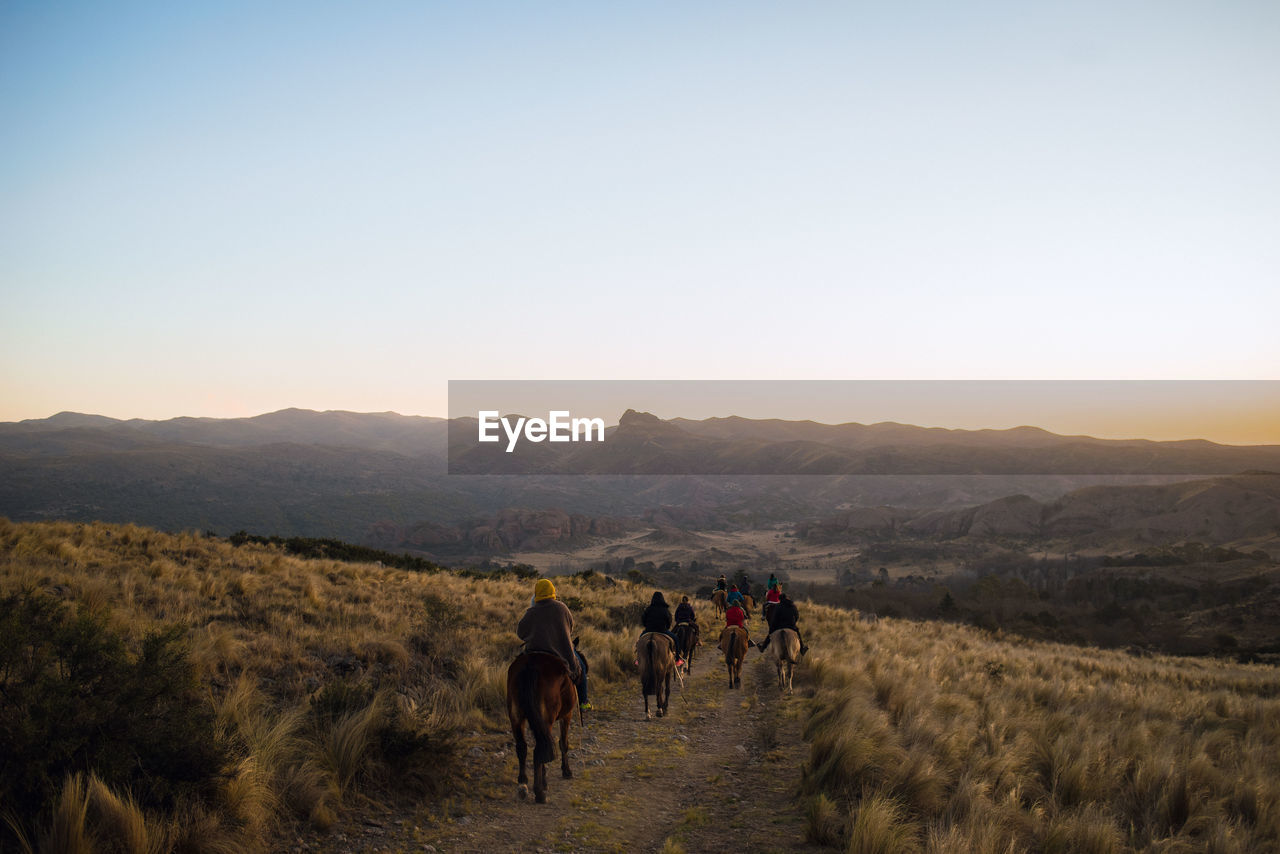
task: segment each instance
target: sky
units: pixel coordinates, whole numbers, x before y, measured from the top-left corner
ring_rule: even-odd
[[[0,422],[71,410],[120,417],[247,416],[289,407],[446,415],[449,380],[976,380],[1276,380],[1280,351],[1280,5],[1273,2],[601,3],[43,3],[8,0],[0,19]]]

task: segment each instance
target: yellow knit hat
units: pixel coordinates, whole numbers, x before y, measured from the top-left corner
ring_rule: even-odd
[[[556,594],[555,588],[552,582],[548,579],[543,578],[538,580],[535,585],[534,597],[535,601],[539,601],[555,598]]]

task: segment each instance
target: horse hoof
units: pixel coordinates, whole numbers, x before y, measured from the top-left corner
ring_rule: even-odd
[[[662,709],[658,709],[656,713],[657,717],[663,717],[664,715],[664,710]]]
[[[529,791],[527,784],[520,784],[517,788],[517,798],[522,801],[527,800]]]
[[[562,770],[562,774],[563,778],[567,779],[571,779],[573,776],[572,770],[567,768]]]
[[[535,802],[539,804],[544,804],[548,801],[545,793],[538,793],[535,797]]]

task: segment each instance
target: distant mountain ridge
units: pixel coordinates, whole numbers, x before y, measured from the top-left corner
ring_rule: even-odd
[[[396,541],[431,540],[431,524],[467,529],[513,508],[556,511],[593,519],[650,517],[666,524],[713,528],[750,527],[824,516],[841,506],[872,507],[889,504],[912,513],[970,507],[1020,493],[1043,503],[1084,485],[1170,482],[1168,475],[994,475],[870,474],[825,476],[758,474],[675,475],[643,471],[650,464],[700,458],[717,441],[730,453],[746,453],[766,462],[797,453],[841,459],[847,450],[802,437],[846,432],[852,445],[856,433],[917,436],[914,452],[903,438],[894,453],[903,459],[956,458],[957,446],[919,444],[925,437],[956,438],[956,432],[897,425],[828,425],[724,419],[695,422],[663,421],[647,413],[629,412],[599,448],[623,461],[636,460],[637,474],[520,476],[530,465],[520,452],[497,455],[509,474],[466,477],[446,474],[446,447],[463,433],[475,434],[476,422],[381,413],[319,412],[292,409],[243,419],[174,418],[166,421],[124,420],[72,413],[17,423],[0,423],[0,514],[16,521],[59,519],[140,523],[168,530],[198,529],[339,538],[368,544],[388,542],[388,531],[419,533]],[[1014,444],[1045,441],[1060,449],[1082,446],[1031,427],[1004,432]],[[959,431],[960,440],[990,444],[1003,431]],[[1224,469],[1275,468],[1255,461],[1250,464],[1221,463]],[[468,543],[497,541],[468,533]],[[703,437],[697,431],[743,438]],[[1270,461],[1271,448],[1253,455]]]
[[[321,412],[292,408],[251,417],[226,419],[182,417],[159,421],[139,419],[122,420],[65,411],[48,418],[0,424],[0,453],[28,451],[47,453],[91,447],[137,448],[167,444],[185,444],[224,447],[239,447],[285,443],[347,447],[394,452],[416,457],[431,456],[442,458],[445,450],[446,419],[422,416],[404,416],[394,412],[360,413],[337,410]]]
[[[919,427],[888,422],[870,425],[731,418],[660,420],[651,414],[627,410],[601,442],[569,443],[521,442],[510,452],[506,443],[478,443],[474,419],[454,421],[449,432],[449,471],[458,474],[869,475],[1168,474],[1191,475],[1226,474],[1251,469],[1280,469],[1280,446],[1228,446],[1201,440],[1168,441],[1100,439],[1086,436],[1061,436],[1032,426],[1002,430],[958,430]]]

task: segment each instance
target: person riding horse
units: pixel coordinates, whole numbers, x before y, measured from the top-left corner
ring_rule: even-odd
[[[764,603],[762,607],[762,612],[767,622],[771,622],[770,618],[777,605],[780,600],[781,592],[781,587],[777,584],[775,579],[773,584],[771,584],[766,595]]]
[[[739,599],[739,603],[729,605],[726,610],[725,616],[726,620],[726,627],[735,626],[741,628],[748,638],[747,643],[748,648],[754,645],[749,639],[748,630],[746,626],[746,612],[741,605]]]
[[[718,578],[715,589],[723,591],[727,590],[727,584],[726,577],[723,573]]]
[[[742,594],[737,585],[731,585],[726,601],[726,605],[736,605],[745,610],[745,601]]]
[[[556,598],[556,591],[552,582],[546,578],[537,580],[534,590],[533,602],[520,619],[516,633],[525,644],[526,650],[552,653],[564,661],[576,685],[581,710],[592,710],[587,693],[586,664],[580,653],[575,649],[572,641],[573,617],[568,607]]]
[[[645,632],[656,632],[667,636],[671,641],[672,649],[678,649],[678,643],[671,631],[673,623],[671,611],[660,591],[655,591],[650,603],[642,614],[641,621]],[[677,655],[677,666],[683,666],[683,659]],[[637,650],[637,661],[639,656]]]
[[[768,629],[769,635],[781,629],[789,629],[794,630],[801,643],[800,652],[801,656],[808,651],[797,625],[798,617],[798,609],[792,600],[784,593],[780,593],[778,604],[769,612],[770,620]],[[770,639],[767,635],[765,640],[756,646],[762,653],[768,645]]]
[[[674,619],[676,625],[685,624],[692,626],[693,632],[693,640],[690,645],[696,645],[698,641],[699,630],[695,612],[687,594],[676,607]],[[690,651],[689,649],[681,649],[677,647],[678,656],[687,657]]]

